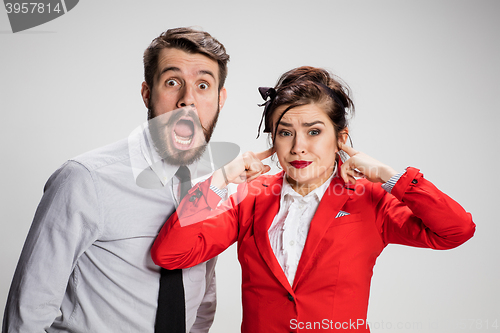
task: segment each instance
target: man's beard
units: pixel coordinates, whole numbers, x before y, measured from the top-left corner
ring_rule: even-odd
[[[207,144],[210,140],[217,122],[220,109],[218,105],[216,114],[206,129],[202,126],[196,113],[188,107],[178,110],[171,111],[160,115],[156,115],[153,104],[148,111],[149,128],[155,149],[165,162],[172,165],[189,165],[199,160],[205,151]],[[193,144],[193,147],[185,150],[179,149],[175,146],[172,138],[175,125],[183,117],[188,117],[193,119],[193,136],[191,140],[198,139],[200,142]],[[204,141],[197,138],[196,131],[201,129],[203,131]]]

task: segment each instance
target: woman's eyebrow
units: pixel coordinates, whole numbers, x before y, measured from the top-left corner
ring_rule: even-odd
[[[292,127],[292,124],[285,122],[281,120],[279,123],[279,125],[286,127]]]
[[[309,127],[313,126],[317,124],[321,124],[325,125],[323,121],[317,120],[315,121],[306,123],[302,123],[301,126],[304,127]],[[292,124],[282,121],[280,121],[279,125],[286,127],[293,127]]]
[[[323,121],[318,120],[316,121],[315,121],[307,123],[302,123],[302,126],[305,127],[309,127],[313,126],[317,124],[320,124],[325,125]]]

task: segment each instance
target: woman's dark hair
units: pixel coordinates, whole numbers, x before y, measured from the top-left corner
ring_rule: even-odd
[[[353,115],[355,110],[349,87],[339,78],[330,73],[325,69],[306,66],[293,69],[283,74],[272,91],[268,93],[269,99],[266,105],[264,113],[264,133],[270,133],[273,139],[280,120],[287,111],[298,106],[310,104],[319,104],[327,114],[331,120],[337,135],[348,126],[348,118]],[[284,104],[288,106],[280,116],[273,129],[273,120],[276,109]]]

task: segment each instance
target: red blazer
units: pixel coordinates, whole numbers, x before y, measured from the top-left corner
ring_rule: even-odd
[[[232,244],[238,241],[238,256],[242,269],[242,291],[243,313],[242,332],[322,332],[330,330],[369,332],[366,321],[369,293],[373,267],[377,258],[387,244],[392,243],[437,249],[450,249],[460,245],[473,236],[475,229],[471,216],[457,203],[424,178],[417,168],[408,168],[389,194],[379,185],[360,179],[355,186],[345,184],[338,174],[332,181],[321,201],[312,222],[292,287],[289,283],[270,246],[268,230],[279,209],[283,173],[272,176],[262,176],[248,184],[240,185],[236,194],[216,209],[220,199],[209,187],[211,179],[195,185],[162,229],[152,248],[152,256],[155,263],[168,269],[187,268],[208,260],[222,252]],[[336,217],[340,210],[350,215]]]

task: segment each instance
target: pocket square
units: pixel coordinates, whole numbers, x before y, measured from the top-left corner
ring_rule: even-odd
[[[338,218],[344,216],[350,215],[350,213],[343,211],[339,211],[335,218]]]

